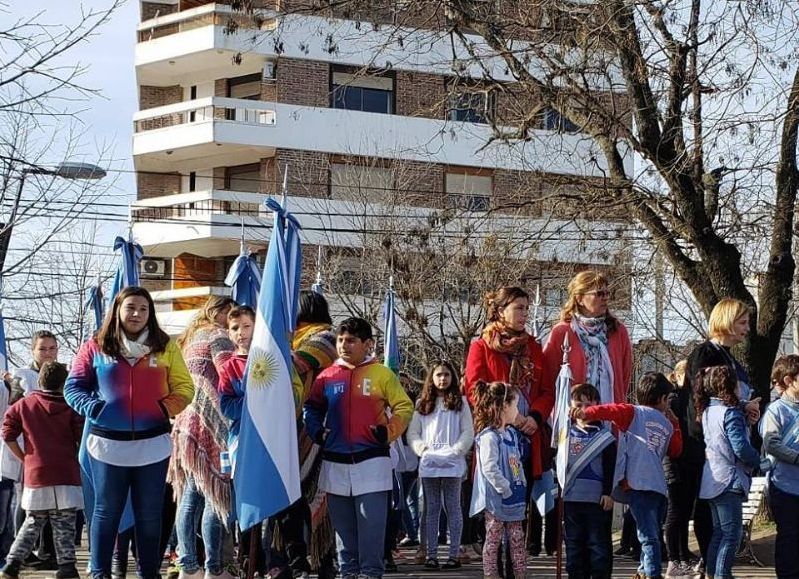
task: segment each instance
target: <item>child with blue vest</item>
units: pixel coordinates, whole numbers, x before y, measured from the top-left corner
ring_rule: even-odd
[[[777,527],[777,534],[775,548],[775,566],[777,576],[781,578],[799,577],[799,354],[780,357],[773,366],[771,378],[775,388],[782,390],[781,396],[770,404],[764,415],[763,424],[763,438],[764,450],[775,460],[769,483],[769,497],[771,508]]]
[[[760,455],[750,442],[747,422],[738,397],[738,377],[729,366],[713,366],[701,369],[695,378],[695,401],[697,416],[701,416],[707,459],[703,470],[699,497],[709,501],[713,524],[713,534],[707,551],[706,578],[727,579],[732,577],[731,570],[742,532],[742,506],[748,494],[751,482],[751,471],[760,465]]]
[[[564,523],[566,554],[566,567],[569,579],[610,579],[612,572],[612,538],[611,533],[613,501],[611,497],[616,459],[616,441],[614,436],[602,423],[580,420],[572,422],[569,435],[569,452],[565,481],[562,494],[564,503]],[[571,407],[584,409],[600,404],[599,391],[590,383],[576,384],[571,391]]]
[[[507,535],[515,579],[524,579],[526,567],[525,535],[522,524],[526,517],[526,481],[522,464],[519,433],[512,425],[518,416],[517,402],[519,394],[515,388],[507,383],[478,381],[473,388],[475,430],[478,434],[475,439],[477,468],[475,473],[470,512],[471,518],[485,510],[485,540],[483,550],[484,575],[486,579],[499,579],[498,555],[503,536]]]
[[[619,502],[628,503],[637,527],[637,533],[641,546],[641,559],[638,571],[633,579],[654,579],[662,577],[662,565],[660,536],[666,512],[668,491],[662,464],[664,456],[678,457],[682,450],[682,437],[678,422],[669,408],[668,398],[673,386],[663,374],[650,372],[641,378],[636,391],[638,405],[626,404],[607,404],[581,408],[573,408],[570,412],[572,419],[589,421],[611,421],[620,432],[617,459],[615,468],[613,498]]]

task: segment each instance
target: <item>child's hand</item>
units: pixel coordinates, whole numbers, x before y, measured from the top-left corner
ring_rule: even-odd
[[[569,411],[569,417],[573,420],[582,420],[585,416],[584,409],[576,407],[572,407]]]
[[[609,511],[613,509],[614,503],[613,499],[610,496],[604,495],[600,497],[599,504],[604,511]]]
[[[760,405],[761,397],[757,397],[748,402],[745,406],[745,412],[747,417],[750,424],[755,424],[759,420],[761,415],[760,410]]]

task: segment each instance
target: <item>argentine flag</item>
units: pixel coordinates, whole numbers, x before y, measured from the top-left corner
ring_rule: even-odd
[[[393,279],[385,299],[383,312],[384,326],[384,365],[392,370],[395,374],[399,375],[400,365],[400,355],[396,325],[395,308],[395,294],[393,288]]]
[[[290,341],[295,322],[298,299],[300,264],[299,224],[278,202],[270,198],[265,205],[275,213],[274,225],[268,249],[261,285],[253,337],[245,372],[245,396],[238,440],[231,447],[237,517],[242,530],[248,529],[295,502],[301,495],[295,407],[291,376],[292,363]]]
[[[6,341],[4,325],[4,318],[2,314],[2,308],[0,308],[0,372],[4,372],[8,371],[8,361],[6,345]]]

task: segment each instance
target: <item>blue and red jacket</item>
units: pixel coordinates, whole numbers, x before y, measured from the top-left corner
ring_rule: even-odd
[[[70,373],[64,388],[64,396],[68,404],[76,411],[88,419],[92,433],[102,437],[125,440],[153,437],[169,431],[169,418],[178,414],[193,400],[194,385],[181,353],[173,341],[169,342],[164,352],[145,356],[132,366],[123,358],[113,358],[103,353],[98,343],[92,338],[82,346],[73,362]]]
[[[414,410],[413,404],[404,390],[394,372],[373,358],[353,367],[340,359],[319,374],[312,386],[310,395],[303,408],[303,416],[306,428],[312,439],[319,440],[322,430],[329,430],[324,441],[324,457],[329,460],[343,461],[350,456],[356,463],[358,456],[369,458],[375,450],[384,451],[388,457],[388,446],[375,439],[371,426],[386,425],[389,443],[400,437],[407,427]],[[390,419],[386,411],[391,413]]]

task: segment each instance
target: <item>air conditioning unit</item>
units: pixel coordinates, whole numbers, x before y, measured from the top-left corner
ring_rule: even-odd
[[[262,73],[262,80],[264,81],[275,80],[275,63],[271,61],[267,61],[264,65]]]
[[[140,261],[140,273],[142,277],[149,278],[163,278],[165,275],[165,260],[161,259],[145,258]]]

